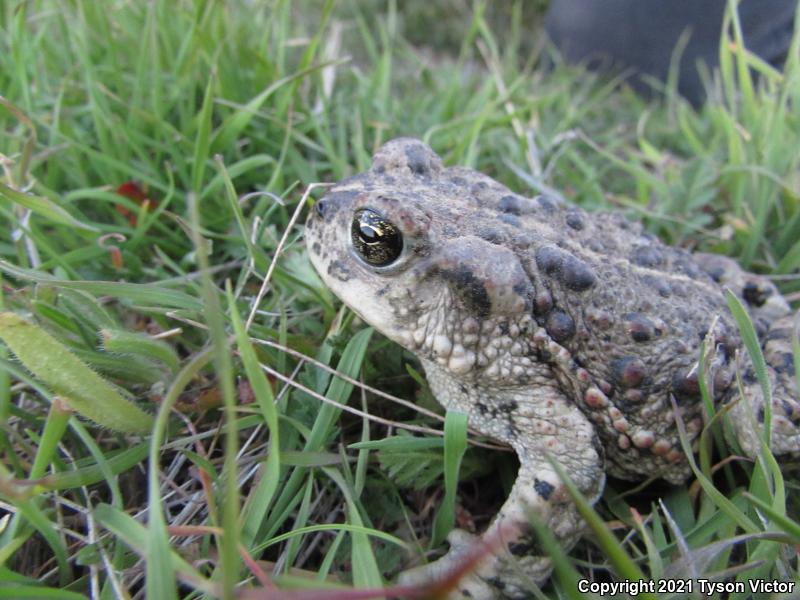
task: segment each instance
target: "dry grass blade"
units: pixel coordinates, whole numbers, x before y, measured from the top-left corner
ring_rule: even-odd
[[[321,183],[311,183],[307,187],[300,200],[289,222],[286,227],[277,247],[267,272],[263,280],[260,288],[252,304],[251,310],[245,323],[245,332],[249,331],[251,325],[256,314],[257,309],[265,295],[279,256],[282,252],[288,238],[290,232],[298,220],[299,216],[306,204],[307,199],[313,189],[329,186],[331,184]]]
[[[284,375],[262,363],[261,368],[270,375],[315,398],[350,413],[390,427],[443,437],[445,432],[426,427],[414,425],[398,421],[393,421],[381,418],[355,408],[334,401],[320,394]],[[266,340],[251,339],[256,343],[270,346],[286,350],[290,354],[307,361],[341,379],[364,390],[417,411],[428,416],[433,416],[438,420],[445,421],[442,417],[428,411],[409,402],[376,389],[344,374],[312,358],[291,349]],[[509,447],[470,439],[468,443],[475,446],[502,451],[512,451]],[[481,435],[473,430],[469,431],[476,435]]]
[[[423,415],[437,420],[444,423],[444,417],[414,403],[388,393],[350,377],[312,357],[306,355],[291,348],[269,340],[250,338],[254,343],[278,349],[309,363],[374,395],[415,411]],[[470,444],[476,446],[494,450],[509,452],[512,451],[508,446],[483,442],[475,440],[468,440]],[[443,432],[428,428],[414,429],[399,422],[393,422],[396,427],[417,431],[432,432],[439,436],[443,436]],[[473,429],[467,430],[474,435],[482,435]],[[289,382],[286,378],[282,380]]]

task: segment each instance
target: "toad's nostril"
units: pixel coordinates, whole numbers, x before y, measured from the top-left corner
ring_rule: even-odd
[[[316,213],[320,218],[325,218],[325,213],[328,207],[328,202],[321,200],[316,203],[315,207]]]

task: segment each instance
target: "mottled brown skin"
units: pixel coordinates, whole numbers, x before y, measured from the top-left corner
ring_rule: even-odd
[[[531,513],[540,517],[567,548],[579,537],[583,525],[547,455],[559,462],[586,496],[595,501],[603,490],[605,473],[632,480],[658,475],[673,483],[685,480],[690,472],[679,442],[671,395],[692,440],[703,427],[697,368],[701,340],[712,341],[709,369],[712,395],[719,404],[735,399],[734,362],[741,361],[748,401],[735,404],[733,425],[742,447],[751,455],[758,450],[758,426],[764,422],[763,397],[722,294],[727,286],[744,300],[762,337],[773,391],[772,447],[776,453],[800,452],[800,406],[796,398],[790,345],[791,311],[769,280],[742,271],[732,260],[668,247],[619,214],[591,214],[548,197],[524,198],[483,174],[464,167],[443,168],[439,157],[418,139],[402,138],[386,143],[375,155],[371,170],[340,182],[318,203],[308,220],[306,238],[312,263],[331,290],[367,322],[420,357],[433,392],[444,407],[468,412],[471,425],[486,435],[513,446],[522,464],[514,488],[488,532],[502,528],[506,549],[484,561],[475,575],[462,583],[461,596],[474,598],[525,597],[532,582],[548,578],[550,561],[538,555],[528,524]],[[369,264],[353,241],[352,224],[358,209],[368,209],[394,226],[403,247],[394,259],[392,244],[369,246],[387,265]],[[407,582],[438,578],[455,564],[469,537],[460,531],[451,537],[451,552],[440,561],[405,574]]]

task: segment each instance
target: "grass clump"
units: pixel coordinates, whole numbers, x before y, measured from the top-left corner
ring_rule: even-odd
[[[785,293],[798,292],[800,156],[798,37],[783,74],[764,67],[742,48],[734,19],[721,46],[722,68],[708,104],[695,110],[668,90],[649,102],[595,75],[559,63],[541,68],[550,52],[518,24],[497,37],[484,3],[476,2],[452,53],[420,49],[406,40],[421,18],[390,2],[368,12],[357,2],[92,2],[7,2],[0,7],[0,214],[6,225],[0,238],[0,310],[15,314],[114,389],[92,397],[120,415],[112,394],[156,424],[142,432],[121,433],[75,416],[52,398],[52,383],[9,344],[0,350],[0,495],[7,515],[0,533],[0,591],[15,597],[242,596],[259,587],[379,587],[406,564],[401,548],[426,549],[431,523],[438,542],[452,521],[483,527],[492,501],[460,488],[462,511],[456,510],[455,478],[478,482],[492,463],[504,482],[513,481],[513,462],[471,446],[461,459],[458,416],[449,416],[448,439],[429,441],[406,432],[434,437],[443,420],[408,356],[342,311],[306,261],[298,225],[314,182],[332,182],[367,167],[372,150],[394,135],[422,136],[450,163],[476,167],[525,194],[554,189],[587,208],[622,207],[670,243],[733,255],[753,270],[777,275]],[[741,563],[759,563],[763,576],[797,577],[788,542],[797,543],[797,526],[768,482],[775,472],[731,465],[701,488],[661,490],[661,502],[650,504],[646,491],[629,498],[611,484],[600,514],[618,535],[616,561],[654,577],[686,577],[690,566],[733,576]],[[559,554],[552,593],[574,596],[576,570]],[[605,560],[587,545],[577,564],[585,576]],[[429,508],[442,476],[447,485],[441,513]],[[741,64],[760,71],[758,83]],[[414,402],[390,403],[391,393]],[[524,3],[508,3],[520,15]]]

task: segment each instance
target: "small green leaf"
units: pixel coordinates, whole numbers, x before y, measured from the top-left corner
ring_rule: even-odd
[[[100,333],[101,340],[104,348],[107,352],[125,354],[135,354],[162,363],[173,373],[177,372],[180,366],[179,358],[172,347],[163,341],[154,339],[146,334],[135,332],[129,332],[121,330],[103,329]]]
[[[122,397],[115,388],[81,361],[63,345],[49,334],[37,326],[26,321],[14,312],[0,313],[0,337],[23,364],[55,393],[63,398],[73,410],[103,426],[122,432],[146,433],[151,429],[152,417]]]

